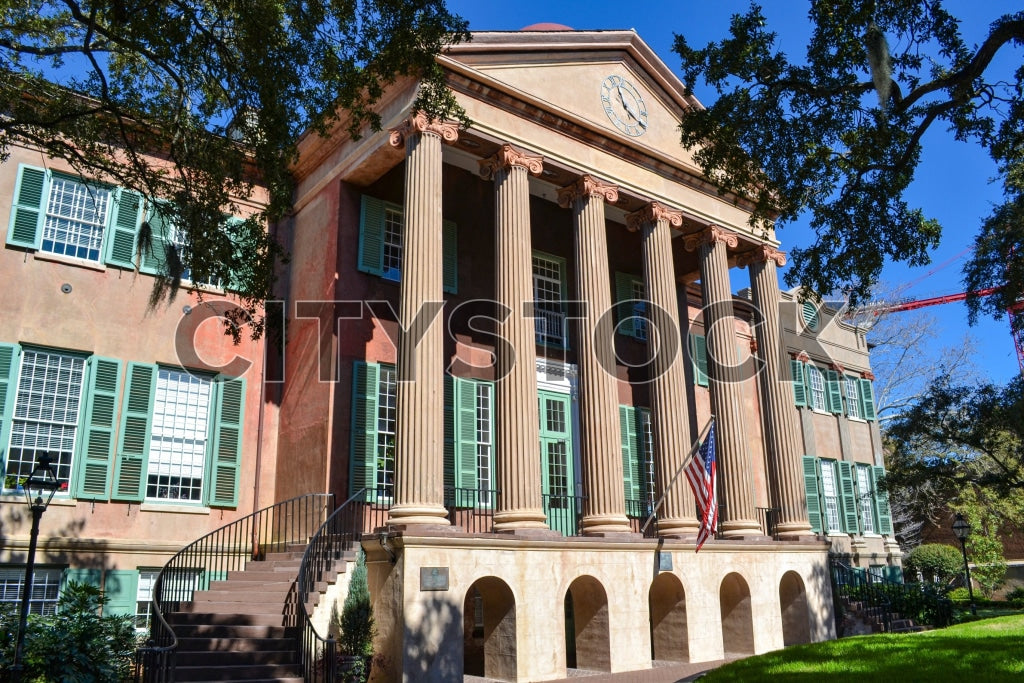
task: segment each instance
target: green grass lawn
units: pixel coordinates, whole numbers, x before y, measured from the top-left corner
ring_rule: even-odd
[[[947,681],[1024,681],[1024,616],[1019,614],[956,625],[943,629],[910,634],[883,634],[853,637],[810,645],[796,646],[734,662],[708,673],[701,682],[810,680],[816,676],[827,676],[828,680],[892,681],[897,683]]]

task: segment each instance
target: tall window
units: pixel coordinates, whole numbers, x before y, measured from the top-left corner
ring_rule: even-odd
[[[858,379],[850,376],[844,376],[844,382],[846,399],[847,415],[852,418],[861,418],[860,409]]]
[[[159,369],[154,402],[146,497],[153,498],[192,501],[202,501],[202,486],[207,450],[207,431],[210,413],[210,399],[211,381],[182,371]]]
[[[41,245],[43,251],[99,262],[104,228],[107,221],[110,194],[108,190],[96,188],[62,176],[54,175],[51,181]]]
[[[835,462],[826,460],[821,460],[821,470],[822,492],[825,505],[826,532],[841,532],[838,491],[836,477]]]
[[[653,431],[652,426],[651,415],[649,411],[643,409],[640,413],[644,451],[644,461],[643,484],[646,501],[651,502],[657,500],[655,479],[654,450]]]
[[[807,377],[809,378],[811,393],[811,406],[814,410],[827,411],[827,402],[825,381],[822,373],[815,365],[807,364]]]
[[[397,421],[396,403],[397,391],[397,376],[395,368],[381,366],[378,388],[377,445],[376,479],[375,484],[378,492],[387,497],[393,496],[395,465],[395,440]]]
[[[403,246],[403,216],[401,211],[389,207],[384,210],[383,278],[400,281]]]
[[[864,533],[875,533],[874,512],[874,494],[872,484],[872,476],[869,466],[859,465],[856,467],[857,473],[857,485],[859,496],[859,505],[861,513],[862,528]]]
[[[486,505],[490,504],[491,478],[492,437],[491,420],[491,385],[479,382],[476,386],[476,410],[477,472],[477,479],[478,499],[480,503]]]
[[[633,280],[631,285],[632,291],[632,298],[634,301],[632,310],[634,335],[636,339],[643,340],[647,340],[648,328],[648,321],[646,317],[646,289],[642,280]]]
[[[532,259],[533,281],[533,295],[536,303],[535,320],[536,339],[538,343],[556,346],[565,346],[565,317],[562,305],[562,265],[560,261],[534,254]]]
[[[55,613],[59,596],[62,570],[57,568],[45,568],[35,567],[33,575],[32,588],[29,604],[30,613],[40,615],[51,615]],[[0,603],[12,603],[20,605],[22,598],[22,590],[24,585],[25,567],[6,567],[0,569]]]
[[[190,255],[186,245],[185,230],[178,225],[174,225],[170,231],[170,239],[177,251],[184,266],[181,275],[182,280],[193,282],[192,272],[190,268],[184,265],[190,259]],[[222,285],[221,278],[215,277],[209,280],[205,280],[198,283],[212,287],[220,288]]]
[[[139,631],[147,631],[150,627],[150,622],[152,611],[152,602],[155,585],[159,570],[153,569],[151,570],[140,570],[138,578],[135,615],[135,628]]]
[[[23,353],[5,473],[5,487],[12,488],[31,473],[40,455],[48,453],[57,471],[58,479],[65,485],[70,481],[82,393],[85,359],[70,355],[37,350],[25,349]]]

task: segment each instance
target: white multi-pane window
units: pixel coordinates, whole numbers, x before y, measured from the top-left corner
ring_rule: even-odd
[[[650,412],[646,411],[640,411],[644,454],[643,491],[647,502],[655,501],[657,497],[656,493],[654,455],[654,443],[651,417]]]
[[[183,264],[183,269],[181,275],[181,280],[190,282],[193,281],[191,269],[184,265],[190,258],[186,240],[185,229],[175,224],[170,231],[170,240],[174,246]],[[213,278],[213,279],[196,283],[212,287],[220,288],[222,285],[220,278]]]
[[[157,577],[160,570],[153,569],[149,570],[140,570],[138,578],[135,615],[135,628],[139,631],[145,631],[149,630],[152,611],[152,601]]]
[[[821,469],[822,495],[824,501],[826,528],[827,532],[841,532],[840,520],[838,490],[836,478],[835,462],[826,460],[821,460]]]
[[[807,377],[809,377],[811,406],[814,410],[827,411],[827,406],[826,387],[824,377],[822,373],[816,366],[807,364]]]
[[[844,382],[847,411],[847,415],[852,418],[861,418],[860,412],[859,395],[859,384],[857,378],[848,376],[844,376]]]
[[[36,567],[33,572],[32,587],[29,603],[29,613],[40,615],[51,615],[55,613],[59,597],[62,570],[57,568],[44,568]],[[22,598],[22,590],[24,585],[25,567],[5,567],[0,569],[0,603],[14,603],[20,605]]]
[[[381,366],[380,371],[378,389],[377,442],[376,465],[375,471],[376,475],[375,487],[378,493],[388,497],[393,495],[395,464],[395,441],[397,422],[396,402],[397,394],[397,374],[395,369]]]
[[[536,307],[535,312],[535,327],[537,343],[558,346],[565,346],[565,317],[562,301],[562,263],[535,253],[532,258],[533,284],[533,294]]]
[[[42,237],[41,246],[42,251],[98,262],[100,258],[104,229],[110,204],[110,194],[108,190],[97,188],[55,174],[51,180]]]
[[[396,281],[400,280],[403,248],[403,216],[401,211],[389,207],[385,209],[384,214],[383,272],[383,277]]]
[[[492,426],[491,422],[492,414],[491,391],[490,385],[479,382],[476,386],[476,422],[475,429],[476,437],[477,487],[479,504],[490,505],[491,499]]]
[[[874,514],[873,504],[874,496],[871,471],[868,466],[859,465],[856,467],[857,475],[857,484],[859,495],[859,502],[863,532],[867,534],[875,533]]]
[[[148,462],[147,497],[187,501],[202,501],[202,485],[206,460],[208,427],[210,415],[211,380],[178,370],[159,369],[154,400],[152,432]]]
[[[631,314],[635,339],[646,340],[648,336],[648,321],[646,317],[646,289],[642,280],[633,280],[631,284],[633,304]]]
[[[58,479],[66,488],[71,476],[83,386],[85,359],[71,355],[39,350],[25,349],[22,358],[5,472],[5,488],[13,488],[31,473],[41,455],[48,454],[57,472]]]

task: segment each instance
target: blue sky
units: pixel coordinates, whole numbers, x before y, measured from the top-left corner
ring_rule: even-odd
[[[908,199],[944,226],[943,241],[933,254],[932,265],[916,268],[890,264],[884,271],[883,280],[891,286],[913,283],[902,295],[920,298],[963,291],[961,268],[969,252],[942,268],[935,269],[960,254],[971,244],[981,222],[1001,196],[1001,184],[992,182],[997,170],[983,149],[953,141],[942,129],[926,135],[924,158]],[[729,16],[749,8],[747,0],[649,0],[643,3],[610,2],[606,0],[519,0],[512,2],[485,0],[448,0],[449,9],[469,20],[471,30],[516,30],[538,22],[560,23],[576,29],[634,29],[672,70],[679,74],[679,60],[671,50],[675,33],[684,34],[691,45],[700,46],[728,35]],[[960,302],[923,309],[938,321],[940,339],[926,352],[934,354],[943,345],[956,344],[967,330],[976,341],[978,368],[993,382],[1004,383],[1020,372],[1006,316],[996,320],[987,317],[968,329],[966,307]],[[762,0],[769,27],[778,33],[780,46],[794,61],[803,56],[810,28],[807,16],[808,3],[798,0]],[[968,43],[981,42],[992,19],[1004,13],[1020,11],[1020,3],[1001,0],[946,0],[947,9],[962,20],[963,33]],[[809,242],[810,234],[805,222],[796,222],[778,232],[784,249]],[[995,64],[1010,71],[1021,62],[1023,51],[1004,48]],[[713,102],[713,94],[697,85],[696,94],[704,103]],[[734,289],[747,285],[745,275],[733,273]]]

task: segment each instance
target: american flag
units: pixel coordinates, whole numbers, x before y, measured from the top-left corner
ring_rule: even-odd
[[[687,479],[694,493],[700,512],[701,519],[695,551],[699,551],[707,539],[714,534],[718,521],[718,512],[716,482],[715,427],[713,423],[704,442],[685,467]]]

